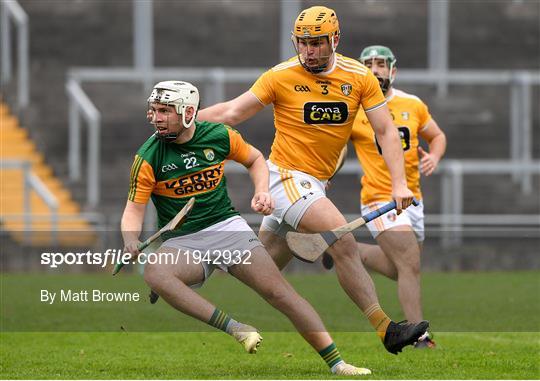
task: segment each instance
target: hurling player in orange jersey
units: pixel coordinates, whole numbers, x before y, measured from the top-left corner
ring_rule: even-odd
[[[399,131],[404,154],[408,187],[419,201],[419,206],[412,205],[399,215],[390,212],[366,224],[379,245],[358,244],[363,262],[367,268],[374,270],[398,282],[398,296],[406,319],[411,322],[423,321],[421,302],[420,277],[420,255],[424,238],[424,216],[419,174],[430,176],[436,168],[446,149],[446,136],[431,116],[425,103],[417,97],[395,88],[392,85],[396,75],[396,59],[392,51],[386,46],[374,45],[365,48],[362,52],[359,60],[370,69],[377,78],[384,93],[397,131]],[[364,215],[392,200],[392,188],[391,177],[381,153],[377,138],[369,127],[370,121],[365,113],[359,111],[350,137],[363,170],[361,197],[361,210]],[[435,347],[435,343],[429,336],[417,343],[416,347]],[[331,267],[332,258],[325,254],[323,263],[327,269]],[[419,144],[419,137],[429,144],[429,152],[425,151]]]
[[[334,172],[339,155],[349,138],[355,117],[360,108],[364,109],[384,154],[384,159],[391,173],[392,193],[399,213],[412,203],[413,193],[408,189],[404,169],[403,152],[398,134],[392,122],[384,96],[375,77],[369,69],[355,60],[336,53],[340,38],[338,18],[333,10],[322,6],[315,6],[302,11],[296,19],[292,36],[297,55],[262,74],[250,89],[235,99],[201,110],[198,116],[201,120],[223,123],[234,126],[253,116],[267,105],[273,104],[276,133],[268,163],[270,174],[270,192],[275,202],[274,214],[264,217],[261,227],[260,238],[279,267],[284,268],[293,257],[285,239],[286,231],[320,232],[336,228],[346,223],[344,216],[326,196],[325,185]],[[405,346],[413,344],[425,333],[429,325],[428,321],[395,323],[381,309],[372,280],[363,266],[353,234],[347,234],[328,250],[334,260],[339,281],[344,290],[366,316],[389,352],[396,354]]]

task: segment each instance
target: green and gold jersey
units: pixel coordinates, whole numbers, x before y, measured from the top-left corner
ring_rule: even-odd
[[[150,197],[157,209],[159,229],[168,223],[184,206],[191,197],[197,198],[194,207],[189,217],[179,230],[180,234],[195,232],[231,217],[239,214],[233,206],[227,192],[224,171],[225,160],[230,159],[242,163],[247,161],[250,151],[250,147],[236,130],[219,123],[196,122],[194,135],[191,140],[183,144],[162,142],[153,135],[142,145],[135,156],[131,171],[128,200],[138,203],[147,203]]]

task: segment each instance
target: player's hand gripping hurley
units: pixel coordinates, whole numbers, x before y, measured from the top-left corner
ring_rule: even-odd
[[[141,251],[148,247],[150,244],[160,237],[163,233],[177,229],[185,222],[191,211],[193,207],[195,202],[195,198],[193,196],[182,209],[178,213],[173,219],[162,228],[146,240],[140,243],[137,247],[139,251]],[[112,275],[116,275],[121,269],[125,264],[121,262],[115,265]]]
[[[315,262],[324,252],[344,235],[362,226],[388,212],[396,208],[396,202],[393,201],[370,213],[351,222],[332,230],[319,233],[308,233],[288,232],[286,236],[287,243],[297,258],[303,261],[311,263]],[[413,198],[413,205],[419,205],[417,200]]]

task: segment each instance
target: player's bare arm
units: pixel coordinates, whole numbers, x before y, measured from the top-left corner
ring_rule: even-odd
[[[444,133],[433,119],[430,120],[423,129],[418,134],[429,144],[429,152],[426,152],[423,148],[419,146],[418,149],[420,157],[420,170],[423,175],[428,176],[432,174],[437,168],[438,164],[445,152],[446,148],[446,137]]]
[[[385,104],[384,106],[368,112],[366,114],[375,133],[382,150],[382,154],[391,176],[392,181],[393,197],[396,201],[397,206],[396,209],[399,215],[402,209],[406,208],[412,203],[413,193],[408,189],[406,179],[403,152],[397,129],[393,125],[388,108]]]
[[[140,242],[139,238],[141,233],[145,212],[146,204],[138,203],[128,200],[125,207],[121,221],[121,231],[124,242],[124,252],[129,252],[136,257],[139,253],[137,246]]]
[[[246,167],[254,185],[255,191],[251,203],[251,208],[256,212],[265,215],[271,214],[274,208],[274,202],[271,197],[269,191],[269,171],[263,155],[258,149],[251,147],[249,155],[246,161],[241,163]]]
[[[199,111],[196,119],[212,122],[223,123],[231,126],[235,126],[240,123],[250,118],[265,107],[252,92],[248,90],[241,95],[229,101],[220,103],[214,105]]]

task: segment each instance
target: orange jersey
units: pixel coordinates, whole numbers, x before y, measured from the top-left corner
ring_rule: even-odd
[[[417,199],[421,198],[418,148],[418,134],[427,124],[431,117],[427,106],[417,97],[393,88],[393,94],[387,100],[391,115],[395,125],[399,132],[404,153],[407,182],[409,188],[414,194]],[[377,141],[365,113],[359,112],[354,123],[351,139],[354,145],[356,153],[364,172],[362,179],[361,203],[365,205],[374,202],[391,200],[392,191],[391,178]]]
[[[328,179],[333,173],[341,150],[348,140],[352,129],[354,120],[361,105],[364,110],[373,110],[385,104],[385,99],[380,89],[378,81],[369,69],[355,60],[336,54],[333,67],[325,73],[311,74],[303,68],[296,57],[290,59],[276,66],[263,74],[249,90],[265,105],[273,103],[276,133],[270,156],[271,161],[282,168],[301,171],[322,180]]]

